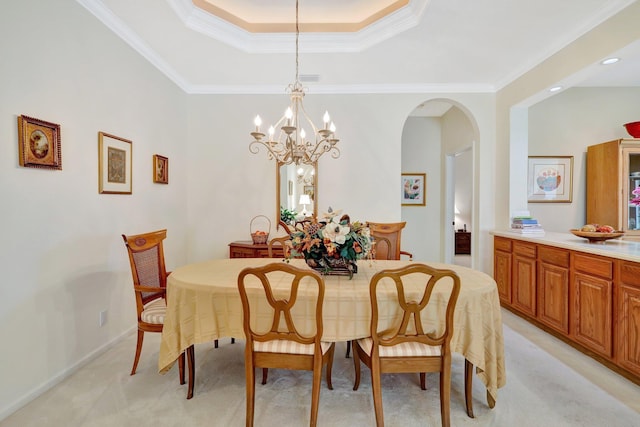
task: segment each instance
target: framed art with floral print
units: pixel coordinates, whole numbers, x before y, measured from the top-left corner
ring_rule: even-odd
[[[99,132],[99,194],[132,194],[132,141],[122,138],[103,132]]]
[[[534,203],[552,202],[559,203],[571,203],[572,199],[573,156],[528,156],[528,176],[527,174],[528,203]]]
[[[19,156],[19,165],[25,167],[29,167],[62,170],[61,153],[61,146],[60,125],[22,115],[18,116]]]
[[[153,182],[155,183],[168,184],[168,158],[163,156],[157,155],[157,154],[153,156]]]
[[[402,173],[401,191],[402,197],[402,206],[425,206],[426,202],[426,173]]]

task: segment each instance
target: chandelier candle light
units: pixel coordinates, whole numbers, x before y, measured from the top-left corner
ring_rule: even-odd
[[[249,147],[250,153],[257,154],[261,145],[268,150],[269,158],[283,164],[314,164],[325,153],[330,152],[333,158],[339,158],[340,152],[336,145],[339,140],[335,136],[335,127],[327,111],[323,117],[324,126],[320,130],[315,126],[304,109],[303,100],[306,91],[299,79],[299,9],[298,0],[296,0],[296,20],[295,53],[296,63],[295,82],[289,85],[287,90],[290,94],[291,104],[276,124],[269,127],[267,141],[264,140],[265,134],[261,132],[262,120],[258,114],[254,119],[255,129],[251,134],[255,140],[250,143]],[[312,132],[309,140],[303,127],[303,122],[307,123]],[[281,128],[278,137],[274,139],[277,126]]]

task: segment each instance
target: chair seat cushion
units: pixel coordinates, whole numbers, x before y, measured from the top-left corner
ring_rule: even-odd
[[[163,298],[159,298],[150,302],[144,306],[144,310],[141,314],[141,320],[146,323],[155,324],[164,324],[164,320],[166,313],[166,300]]]
[[[253,343],[254,351],[263,352],[297,354],[303,354],[314,355],[314,344],[302,344],[294,341],[286,340],[272,340],[267,342],[254,341]],[[329,342],[321,342],[321,348],[322,354],[325,354],[329,349],[333,343]]]
[[[426,344],[414,342],[408,342],[390,346],[379,346],[379,357],[414,357],[437,356],[441,356],[441,346],[431,346]],[[357,340],[359,346],[370,356],[373,346],[373,339],[370,337]]]

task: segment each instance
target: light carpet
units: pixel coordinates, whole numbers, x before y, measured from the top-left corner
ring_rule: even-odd
[[[243,340],[231,345],[228,339],[221,340],[219,349],[204,344],[196,346],[196,385],[194,399],[185,400],[187,385],[179,385],[176,365],[166,376],[157,373],[159,334],[147,334],[137,374],[129,377],[136,337],[132,334],[92,361],[66,380],[16,412],[0,423],[1,427],[58,426],[72,427],[125,426],[241,426],[245,424],[245,398]],[[503,310],[507,383],[500,391],[495,409],[488,408],[482,383],[475,377],[473,390],[475,418],[467,418],[464,400],[463,357],[454,354],[452,370],[451,417],[453,426],[504,426],[535,427],[590,426],[625,427],[640,426],[640,388],[545,333]],[[333,373],[334,390],[328,390],[323,378],[321,391],[318,426],[375,426],[369,371],[363,365],[360,389],[353,392],[353,359],[344,357],[345,343],[336,346]],[[306,372],[271,370],[267,385],[256,384],[256,426],[304,426],[309,424],[311,374]],[[386,426],[440,426],[438,374],[427,374],[428,391],[420,390],[417,375],[386,374],[383,378],[383,401]]]

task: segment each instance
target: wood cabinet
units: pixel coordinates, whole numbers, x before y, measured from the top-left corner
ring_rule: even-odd
[[[620,139],[591,146],[587,148],[586,182],[586,198],[587,204],[586,221],[593,224],[610,225],[616,229],[626,231],[625,238],[640,238],[640,206],[630,202],[637,196],[632,194],[633,189],[640,188],[640,139]]]
[[[571,253],[573,269],[571,283],[571,293],[574,298],[571,319],[571,334],[575,340],[592,350],[608,358],[612,356],[613,331],[612,327],[613,307],[613,259],[577,253]]]
[[[512,284],[512,305],[519,310],[532,316],[536,316],[536,244],[514,241],[512,245],[513,258],[512,259]]]
[[[268,248],[267,244],[253,244],[252,241],[237,241],[229,243],[229,258],[268,258]],[[282,249],[274,245],[273,252],[274,250],[274,256],[284,257]]]
[[[640,384],[640,263],[572,249],[496,235],[494,239],[494,275],[502,306],[521,316],[635,382]]]
[[[494,242],[494,278],[496,282],[499,295],[501,301],[509,305],[511,304],[512,261],[511,246],[511,240],[499,237],[495,237]]]
[[[546,246],[539,246],[538,251],[538,304],[537,317],[543,323],[565,334],[569,334],[569,251],[562,249],[554,248]]]
[[[471,232],[459,231],[455,233],[455,254],[471,254]]]
[[[617,321],[616,360],[619,365],[639,376],[640,376],[640,264],[628,262],[620,262],[620,285],[617,291]]]

